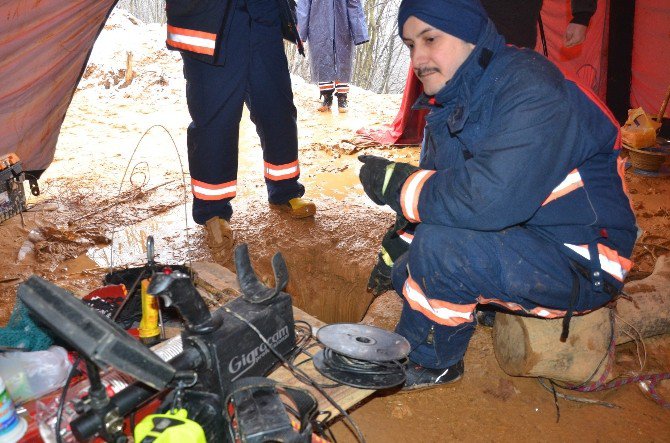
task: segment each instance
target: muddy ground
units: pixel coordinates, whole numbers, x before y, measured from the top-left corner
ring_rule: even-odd
[[[116,12],[102,33],[63,124],[53,164],[40,180],[41,196],[29,196],[28,212],[0,224],[0,322],[6,322],[14,304],[17,284],[36,273],[82,296],[100,285],[103,274],[111,267],[141,264],[146,258],[146,236],[154,235],[158,262],[172,264],[211,259],[204,243],[204,232],[190,220],[188,180],[182,176],[186,170],[186,128],[189,122],[178,56],[163,49],[163,30],[156,25],[144,25]],[[400,95],[377,95],[353,87],[348,115],[314,113],[318,100],[317,87],[295,78],[293,84],[298,115],[302,180],[319,209],[315,219],[293,221],[267,208],[259,141],[245,111],[241,127],[238,190],[232,221],[237,241],[248,243],[254,265],[262,277],[270,276],[269,258],[279,250],[286,258],[291,278],[288,289],[297,305],[327,323],[361,321],[392,329],[399,312],[400,300],[389,292],[376,302],[373,311],[364,316],[373,298],[364,290],[381,237],[394,218],[392,213],[369,202],[357,181],[358,152],[378,154],[400,161],[417,161],[418,148],[365,147],[354,139],[356,129],[390,122],[399,107]],[[670,411],[660,408],[633,385],[585,397],[617,405],[610,408],[558,400],[560,419],[552,396],[533,379],[508,377],[498,366],[493,352],[490,330],[479,327],[465,356],[466,375],[458,384],[410,394],[383,392],[353,409],[352,416],[369,442],[474,440],[479,441],[670,441]],[[649,275],[658,256],[670,253],[670,178],[635,174],[630,168],[625,175],[643,234],[634,252],[635,266],[630,279],[639,279]],[[646,340],[645,371],[670,371],[670,338],[666,336]],[[618,349],[618,371],[629,370],[639,360],[633,344]],[[134,53],[134,78],[129,84],[125,82],[126,50]],[[355,440],[341,422],[332,427],[339,441]],[[670,399],[670,385],[659,388]]]

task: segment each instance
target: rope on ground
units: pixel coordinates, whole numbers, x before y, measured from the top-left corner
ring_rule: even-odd
[[[570,401],[589,404],[602,406],[610,408],[620,408],[620,406],[616,404],[594,399],[573,396],[559,392],[555,388],[557,385],[550,380],[539,378],[537,380],[542,387],[551,392],[557,397]],[[547,385],[547,380],[551,386]]]
[[[641,389],[645,392],[658,404],[664,408],[670,409],[670,402],[668,402],[656,391],[656,386],[660,381],[670,379],[670,372],[651,374],[641,374],[633,376],[619,378],[606,383],[605,382],[611,372],[615,358],[616,341],[615,340],[615,318],[612,313],[610,318],[612,330],[609,348],[606,357],[607,362],[605,369],[599,379],[595,382],[591,382],[591,377],[585,382],[577,385],[571,384],[565,385],[561,385],[553,381],[552,383],[564,389],[572,390],[580,392],[596,392],[610,389],[614,389],[629,384],[638,383]],[[598,372],[602,363],[601,363],[594,374]]]

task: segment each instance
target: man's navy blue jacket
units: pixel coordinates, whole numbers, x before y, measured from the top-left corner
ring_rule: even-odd
[[[552,63],[536,52],[507,46],[490,21],[473,52],[443,89],[433,98],[422,96],[417,104],[430,107],[419,170],[410,177],[396,196],[402,207],[405,218],[410,221],[482,231],[498,231],[521,224],[560,245],[566,255],[599,275],[604,270],[606,279],[619,288],[632,264],[629,260],[637,234],[635,219],[623,185],[623,162],[619,156],[621,143],[618,123],[593,94],[566,78]]]

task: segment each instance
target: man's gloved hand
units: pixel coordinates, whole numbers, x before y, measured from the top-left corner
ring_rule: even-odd
[[[413,233],[416,225],[408,222],[402,215],[397,215],[394,225],[387,231],[382,240],[381,248],[376,265],[373,268],[370,275],[367,288],[375,297],[386,291],[393,289],[391,278],[391,272],[395,261],[402,255],[408,251],[411,240],[403,239],[400,234],[403,233]]]
[[[357,158],[363,163],[359,174],[359,178],[363,186],[365,192],[376,204],[381,205],[386,204],[390,206],[400,214],[402,214],[399,203],[399,193],[404,183],[410,175],[419,169],[415,166],[405,163],[392,162],[379,156],[361,155]]]
[[[384,252],[383,250],[378,255],[378,260],[371,272],[367,286],[368,292],[372,293],[375,297],[386,291],[393,289],[391,278],[392,265],[387,264],[383,256]]]

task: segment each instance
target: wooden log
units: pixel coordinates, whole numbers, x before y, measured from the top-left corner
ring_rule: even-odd
[[[573,317],[570,323],[570,333],[566,344],[559,341],[562,327],[562,319],[544,319],[520,316],[504,313],[497,313],[493,333],[494,352],[501,367],[508,375],[520,376],[544,377],[574,383],[581,383],[590,379],[597,380],[606,368],[601,363],[608,350],[612,333],[608,309],[600,309],[583,316]],[[631,282],[625,285],[624,292],[631,296],[632,302],[621,298],[615,310],[616,342],[620,344],[632,340],[631,336],[623,332],[635,330],[643,338],[670,332],[670,256],[663,256],[658,259],[653,274],[643,280]]]
[[[522,376],[543,377],[575,383],[584,382],[592,376],[596,379],[600,377],[605,368],[600,364],[607,353],[611,338],[611,329],[608,309],[599,309],[589,314],[571,318],[569,337],[565,343],[561,343],[562,319],[546,319],[527,317],[497,312],[493,332],[494,351],[501,368],[508,374],[514,376]]]
[[[650,337],[661,334],[670,333],[670,255],[659,256],[652,273],[648,278],[628,283],[624,286],[624,291],[631,299],[620,299],[617,303],[615,311],[617,315],[617,333],[616,340],[617,344],[622,344],[633,340],[633,336],[638,334],[643,338]]]
[[[216,263],[208,262],[195,262],[191,264],[191,269],[194,274],[194,281],[197,288],[201,290],[201,294],[210,308],[220,306],[242,294],[237,279],[236,274],[224,267]]]

